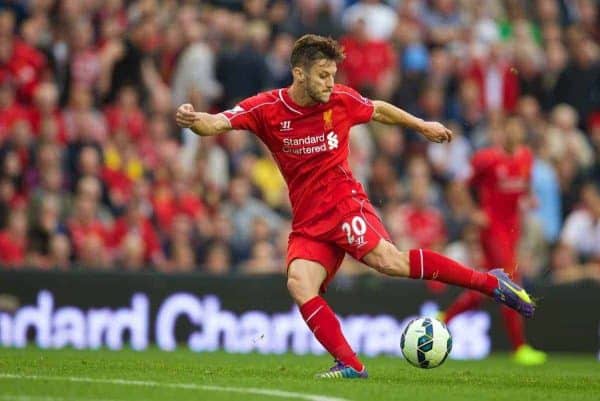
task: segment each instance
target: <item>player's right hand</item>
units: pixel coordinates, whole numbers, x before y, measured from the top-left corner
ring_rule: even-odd
[[[191,127],[197,118],[193,105],[187,103],[183,104],[177,109],[175,118],[177,125],[183,128],[187,128]]]

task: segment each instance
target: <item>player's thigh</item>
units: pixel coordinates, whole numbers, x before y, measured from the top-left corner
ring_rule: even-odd
[[[363,256],[362,261],[379,272],[391,276],[404,277],[408,277],[410,272],[409,263],[409,253],[399,251],[394,244],[387,240],[382,238],[376,247],[365,255]]]
[[[325,292],[327,285],[333,278],[341,265],[345,252],[334,244],[297,234],[291,233],[289,238],[288,247],[287,263],[288,269],[288,282],[291,278],[294,280],[300,280],[303,285],[305,284],[322,292]]]
[[[373,263],[378,259],[385,258],[391,258],[399,252],[391,242],[390,237],[381,220],[368,200],[352,198],[350,206],[345,208],[345,214],[339,219],[337,228],[332,236],[332,240],[348,253],[356,259],[364,262],[372,267],[377,268]],[[368,254],[370,256],[365,259]]]

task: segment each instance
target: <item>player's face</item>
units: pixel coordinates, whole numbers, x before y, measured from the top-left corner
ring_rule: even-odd
[[[525,138],[525,130],[520,120],[512,118],[507,121],[505,129],[505,146],[507,147],[514,148],[522,144]]]
[[[305,88],[308,96],[316,103],[324,103],[328,102],[333,90],[335,75],[337,71],[336,61],[321,59],[314,63],[307,72],[306,79],[306,84]]]

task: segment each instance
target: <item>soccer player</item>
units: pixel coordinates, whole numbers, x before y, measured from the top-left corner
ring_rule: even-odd
[[[320,295],[337,272],[346,252],[385,275],[439,281],[479,291],[515,309],[527,317],[532,316],[535,308],[528,294],[518,286],[500,269],[482,273],[464,266],[439,254],[423,249],[400,251],[394,246],[361,185],[353,176],[348,164],[350,127],[373,120],[387,124],[397,124],[417,131],[430,141],[440,143],[452,140],[452,133],[440,123],[423,121],[386,102],[369,100],[348,87],[334,83],[337,65],[344,57],[343,51],[335,40],[314,35],[305,35],[296,41],[291,56],[293,82],[290,87],[268,91],[242,101],[232,109],[214,115],[195,111],[190,104],[182,104],[175,113],[178,126],[188,127],[200,136],[216,135],[233,129],[251,131],[263,141],[272,153],[287,183],[293,211],[292,231],[289,237],[287,261],[287,287],[308,326],[322,345],[337,361],[329,371],[318,374],[318,378],[366,378],[367,371],[346,340],[334,312]]]
[[[485,258],[486,269],[503,266],[514,281],[519,281],[517,266],[517,248],[520,235],[520,203],[529,193],[530,181],[533,159],[533,155],[530,149],[523,145],[524,135],[524,128],[521,121],[516,117],[511,117],[506,120],[503,129],[492,132],[493,146],[477,151],[472,158],[472,173],[470,184],[477,194],[483,219],[480,234],[480,241]],[[509,338],[514,350],[514,360],[518,363],[526,365],[543,364],[546,359],[546,354],[526,344],[522,318],[512,309],[502,307],[501,311]],[[450,322],[456,315],[479,306],[485,298],[480,292],[466,291],[441,315],[446,323]]]

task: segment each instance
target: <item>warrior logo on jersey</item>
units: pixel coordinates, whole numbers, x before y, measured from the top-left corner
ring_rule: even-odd
[[[330,109],[323,112],[324,128],[325,131],[334,129],[333,128],[333,111],[334,110]]]
[[[284,121],[280,122],[280,131],[290,131],[294,128],[291,127],[291,121],[289,120]]]

